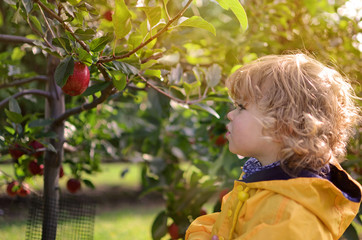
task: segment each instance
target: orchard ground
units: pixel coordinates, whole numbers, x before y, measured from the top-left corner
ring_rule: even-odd
[[[77,196],[91,198],[96,204],[96,211],[94,235],[95,239],[151,239],[151,226],[154,219],[158,212],[164,208],[162,197],[156,193],[150,194],[143,197],[140,196],[141,190],[140,185],[141,177],[140,179],[141,170],[139,165],[133,164],[127,164],[111,163],[102,165],[103,171],[93,176],[83,176],[93,182],[96,188],[91,189],[82,184],[82,190],[74,195]],[[18,196],[14,197],[9,197],[6,193],[5,186],[1,186],[0,193],[0,234],[3,239],[21,240],[25,239],[26,225],[31,196],[28,196],[23,198]],[[66,189],[66,183],[70,176],[68,169],[65,169],[65,176],[60,179],[61,194],[70,195]],[[37,175],[29,185],[41,194],[42,182],[42,177]],[[12,173],[11,165],[0,165],[0,169],[7,173]],[[19,235],[19,232],[24,233]]]

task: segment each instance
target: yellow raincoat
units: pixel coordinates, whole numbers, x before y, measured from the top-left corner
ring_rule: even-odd
[[[280,176],[280,167],[266,171],[267,174],[249,182],[235,181],[233,190],[223,198],[221,212],[205,215],[198,218],[191,224],[186,233],[186,240],[209,240],[213,239],[226,240],[322,240],[339,239],[354,218],[358,211],[361,199],[361,186],[346,173],[337,163],[336,165],[330,165],[331,173],[327,179],[307,174],[301,177],[295,178]]]

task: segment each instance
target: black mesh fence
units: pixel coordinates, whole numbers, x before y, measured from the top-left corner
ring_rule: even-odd
[[[84,198],[77,196],[69,196],[60,198],[58,208],[55,204],[55,201],[50,201],[45,205],[42,197],[35,197],[37,196],[31,198],[31,205],[27,222],[26,240],[41,240],[42,238],[44,212],[46,208],[51,208],[53,213],[57,218],[57,224],[50,219],[46,219],[46,225],[43,226],[48,229],[47,233],[51,236],[56,236],[56,240],[93,240],[95,211],[95,204]],[[52,227],[56,224],[56,228]]]

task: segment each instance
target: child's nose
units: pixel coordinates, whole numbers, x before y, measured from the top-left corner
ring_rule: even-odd
[[[231,122],[232,118],[232,112],[235,110],[231,110],[233,111],[230,111],[227,115],[228,120],[230,120]]]

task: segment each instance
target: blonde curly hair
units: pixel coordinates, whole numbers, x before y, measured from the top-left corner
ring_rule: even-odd
[[[282,148],[278,156],[281,162],[281,166],[291,175],[296,175],[301,169],[307,169],[318,172],[329,162],[333,160],[342,161],[345,154],[347,142],[353,131],[353,126],[360,120],[359,109],[354,102],[355,95],[348,79],[344,77],[334,69],[325,66],[317,60],[302,53],[283,55],[273,55],[262,57],[240,68],[227,79],[226,83],[231,97],[235,103],[245,104],[252,103],[257,105],[259,110],[264,115],[260,120],[263,127],[263,134],[281,143]]]

